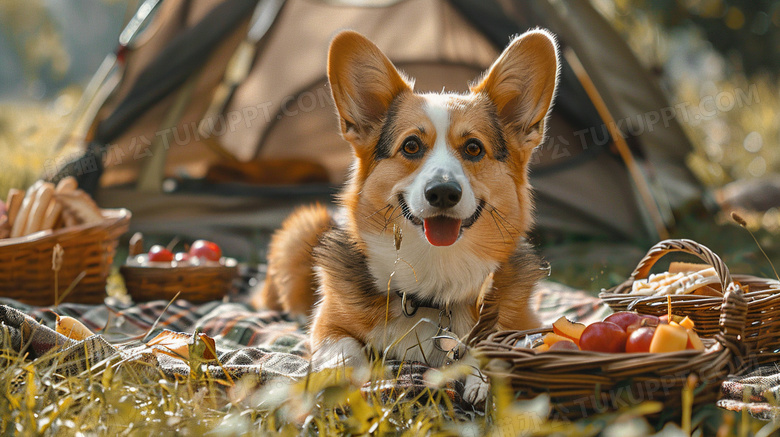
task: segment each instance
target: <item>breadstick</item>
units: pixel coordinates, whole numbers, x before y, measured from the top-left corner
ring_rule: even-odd
[[[21,207],[24,197],[24,191],[14,188],[9,189],[8,197],[6,202],[8,221],[9,225],[12,226]]]
[[[0,239],[7,238],[10,234],[10,226],[8,222],[8,217],[7,215],[3,215],[1,216],[0,217]]]
[[[98,223],[104,220],[100,209],[91,197],[82,190],[78,189],[70,193],[57,193],[56,196],[63,206],[63,211],[69,211],[77,218],[80,224],[91,224]]]
[[[144,244],[143,235],[141,232],[136,232],[129,241],[129,256],[133,257],[140,254],[144,252],[143,247]]]
[[[70,192],[75,191],[78,187],[78,183],[75,177],[69,176],[62,179],[57,183],[56,188],[56,192]]]
[[[71,211],[65,208],[62,212],[63,226],[66,227],[77,226],[79,223],[77,219],[75,214]]]
[[[29,217],[25,227],[24,236],[41,230],[41,225],[47,210],[54,194],[54,185],[50,183],[45,183],[38,189],[36,199],[30,211]]]
[[[62,210],[62,205],[60,201],[54,198],[46,211],[44,219],[41,226],[41,230],[53,229],[58,220]],[[55,193],[66,193],[75,191],[78,187],[76,179],[71,176],[69,176],[59,181],[55,189]]]
[[[30,212],[36,197],[38,189],[43,181],[39,181],[30,186],[27,191],[12,228],[11,237],[14,238],[22,236],[26,226]]]

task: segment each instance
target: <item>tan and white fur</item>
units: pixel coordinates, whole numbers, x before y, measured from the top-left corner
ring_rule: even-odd
[[[499,327],[503,329],[528,329],[540,326],[529,302],[535,282],[543,275],[538,258],[528,249],[525,238],[532,224],[533,209],[531,188],[528,182],[528,164],[533,150],[543,141],[547,116],[557,87],[558,55],[554,36],[543,30],[533,30],[514,38],[488,71],[470,87],[470,93],[414,93],[413,82],[402,74],[374,44],[358,33],[346,30],[334,37],[329,50],[328,75],[344,138],[353,146],[355,158],[349,181],[340,197],[342,220],[334,219],[323,206],[304,207],[289,217],[271,241],[267,281],[254,298],[255,305],[312,315],[311,336],[315,367],[358,366],[367,364],[367,346],[391,358],[424,361],[436,367],[445,363],[445,354],[432,345],[442,308],[452,310],[451,331],[464,338],[477,321],[477,302],[482,284],[493,273],[492,291],[499,301]],[[477,371],[466,379],[465,398],[474,403],[485,399],[489,388]],[[410,318],[402,313],[400,295],[426,303]],[[403,236],[397,251],[394,226]],[[467,357],[465,363],[476,364],[475,359]]]

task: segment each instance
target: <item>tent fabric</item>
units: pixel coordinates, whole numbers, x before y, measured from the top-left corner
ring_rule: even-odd
[[[631,119],[648,120],[648,114],[659,114],[670,107],[657,85],[605,19],[588,2],[553,0],[404,0],[380,7],[343,6],[318,0],[287,0],[267,34],[259,43],[251,72],[235,91],[223,114],[215,119],[201,120],[233,54],[248,31],[244,22],[219,45],[199,72],[192,100],[175,129],[160,131],[159,123],[172,103],[172,96],[166,96],[115,139],[106,156],[106,170],[98,197],[104,206],[124,206],[147,211],[134,216],[134,222],[148,224],[171,217],[139,204],[118,202],[139,201],[132,188],[146,159],[148,144],[162,134],[167,142],[166,177],[202,179],[215,163],[225,162],[227,153],[235,162],[256,163],[261,169],[264,162],[316,163],[327,175],[333,188],[345,181],[353,151],[341,137],[325,74],[328,41],[341,29],[355,29],[373,40],[400,69],[416,79],[416,91],[467,91],[467,85],[489,67],[513,35],[535,27],[546,27],[556,33],[563,49],[574,50],[615,120],[619,123],[661,209],[670,212],[700,198],[701,188],[684,163],[691,148],[677,120],[672,118],[643,129],[626,129]],[[611,149],[611,137],[573,71],[563,59],[560,86],[549,124],[549,140],[538,149],[531,168],[531,181],[536,193],[538,231],[645,243],[658,238],[623,162]],[[111,101],[101,110],[97,122],[111,116],[121,98],[130,92],[130,83],[144,73],[172,39],[199,23],[222,0],[209,0],[184,7],[181,0],[167,0],[129,59],[124,78]],[[263,194],[253,195],[224,183],[213,195],[236,197],[230,201],[242,205],[231,219],[234,226],[249,226],[263,208]],[[212,126],[213,136],[200,135],[196,126],[202,122]],[[166,198],[185,194],[162,194],[158,202],[147,196],[141,203],[164,204]],[[204,219],[197,228],[225,226]],[[291,187],[289,206],[294,205],[298,187]]]

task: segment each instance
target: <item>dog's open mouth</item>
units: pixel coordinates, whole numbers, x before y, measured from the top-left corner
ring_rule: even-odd
[[[475,223],[481,215],[485,201],[481,199],[475,211],[471,216],[464,220],[459,219],[442,215],[421,219],[413,215],[402,194],[398,194],[398,200],[403,216],[413,224],[422,226],[424,234],[428,242],[434,246],[449,246],[455,243],[463,231]]]
[[[424,234],[429,243],[435,246],[448,246],[453,244],[459,237],[461,230],[461,220],[444,216],[435,216],[423,220]]]

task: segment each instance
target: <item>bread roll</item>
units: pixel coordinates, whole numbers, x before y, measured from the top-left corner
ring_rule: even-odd
[[[6,202],[8,221],[9,225],[13,226],[15,220],[22,205],[24,197],[24,191],[14,188],[10,188]]]
[[[55,194],[56,198],[62,203],[64,210],[72,213],[78,220],[79,224],[92,224],[102,222],[104,219],[101,211],[92,198],[82,190],[78,189],[70,193],[59,193]]]
[[[15,220],[11,233],[11,239],[25,235],[24,233],[30,212],[37,196],[37,190],[43,182],[39,181],[29,187]]]
[[[53,229],[58,221],[62,210],[62,205],[60,201],[55,198],[50,204],[45,214],[45,216],[41,226],[41,230]],[[55,194],[68,193],[75,191],[78,187],[76,179],[71,176],[69,176],[59,181],[55,189]]]
[[[31,208],[28,220],[23,235],[27,235],[41,230],[41,226],[45,215],[54,194],[54,185],[50,183],[45,183],[38,189],[35,201]]]
[[[10,236],[10,226],[8,221],[8,217],[7,215],[3,215],[1,216],[0,217],[0,239],[6,238]]]
[[[61,216],[62,216],[64,228],[65,227],[77,226],[79,224],[80,224],[74,212],[67,209],[63,209]]]
[[[59,193],[64,192],[70,192],[75,191],[78,187],[78,183],[75,177],[69,176],[60,180],[57,184],[55,192]]]

